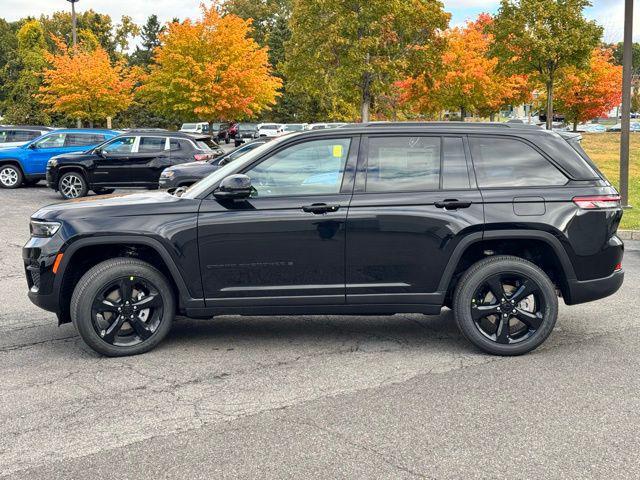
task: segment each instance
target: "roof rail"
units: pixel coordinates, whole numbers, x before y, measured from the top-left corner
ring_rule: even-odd
[[[364,127],[403,127],[401,126],[416,127],[423,126],[427,127],[431,126],[436,127],[451,127],[476,128],[480,127],[483,128],[487,127],[492,128],[514,128],[518,129],[525,128],[534,128],[538,129],[539,127],[535,125],[516,123],[490,122],[473,122],[451,121],[435,121],[417,122],[413,121],[405,122],[374,121],[360,124]]]

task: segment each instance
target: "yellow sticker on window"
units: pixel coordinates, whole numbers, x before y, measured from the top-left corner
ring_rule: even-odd
[[[333,145],[333,156],[337,158],[341,158],[343,154],[343,146],[341,145]]]

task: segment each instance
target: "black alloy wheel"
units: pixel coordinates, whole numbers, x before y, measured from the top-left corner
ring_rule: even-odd
[[[511,273],[491,275],[476,290],[470,304],[472,317],[477,328],[485,337],[497,343],[506,344],[518,343],[531,337],[540,327],[544,321],[545,304],[544,297],[539,294],[541,288],[531,279],[524,275]]]
[[[93,326],[97,334],[106,342],[115,346],[135,346],[149,339],[157,330],[162,320],[164,303],[158,289],[149,281],[141,277],[127,276],[112,282],[99,291],[94,298],[91,314]]]
[[[500,355],[519,355],[531,351],[544,342],[554,328],[558,313],[558,301],[555,286],[543,270],[534,264],[522,258],[512,256],[498,255],[480,260],[469,268],[460,279],[454,293],[453,304],[454,316],[460,330],[467,339],[485,352]]]

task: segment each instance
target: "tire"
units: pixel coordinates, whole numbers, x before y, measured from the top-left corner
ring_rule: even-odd
[[[165,276],[150,264],[136,259],[121,257],[108,260],[98,264],[85,273],[77,284],[73,293],[70,306],[71,318],[83,341],[95,351],[103,355],[113,357],[135,355],[147,352],[159,344],[170,330],[175,316],[175,302],[173,290]],[[96,313],[96,305],[106,306],[107,310],[100,314]],[[145,312],[144,305],[150,305],[146,309],[146,319],[142,317]],[[123,291],[131,291],[130,295],[121,295]],[[105,291],[111,291],[110,295],[105,297]],[[122,300],[130,297],[129,304]],[[143,306],[138,310],[134,309],[136,305]],[[137,293],[138,299],[131,297]],[[136,321],[129,323],[129,318]],[[103,314],[109,312],[108,318]]]
[[[532,263],[518,257],[508,256],[493,256],[482,260],[471,266],[459,281],[454,294],[453,304],[454,316],[461,333],[478,348],[490,354],[506,356],[519,355],[532,351],[545,341],[555,326],[558,313],[558,300],[555,287],[547,275],[538,267]]]
[[[94,187],[93,192],[98,195],[104,195],[111,194],[116,191],[115,190],[114,188],[95,188]]]
[[[19,187],[23,184],[24,177],[20,168],[15,165],[11,164],[5,164],[0,166],[0,187],[7,189],[14,189]]]
[[[58,185],[58,190],[61,196],[65,199],[72,199],[86,196],[88,192],[88,186],[83,174],[75,171],[65,173],[59,178]]]

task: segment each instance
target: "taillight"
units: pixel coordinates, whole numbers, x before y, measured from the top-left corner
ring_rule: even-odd
[[[573,202],[579,207],[583,209],[597,209],[616,208],[620,207],[620,195],[608,195],[606,196],[588,196],[574,197]]]
[[[614,271],[618,271],[622,270],[622,263],[620,262],[618,263],[617,263],[614,269]]]
[[[194,159],[197,161],[202,161],[210,159],[212,157],[208,154],[194,154]]]

